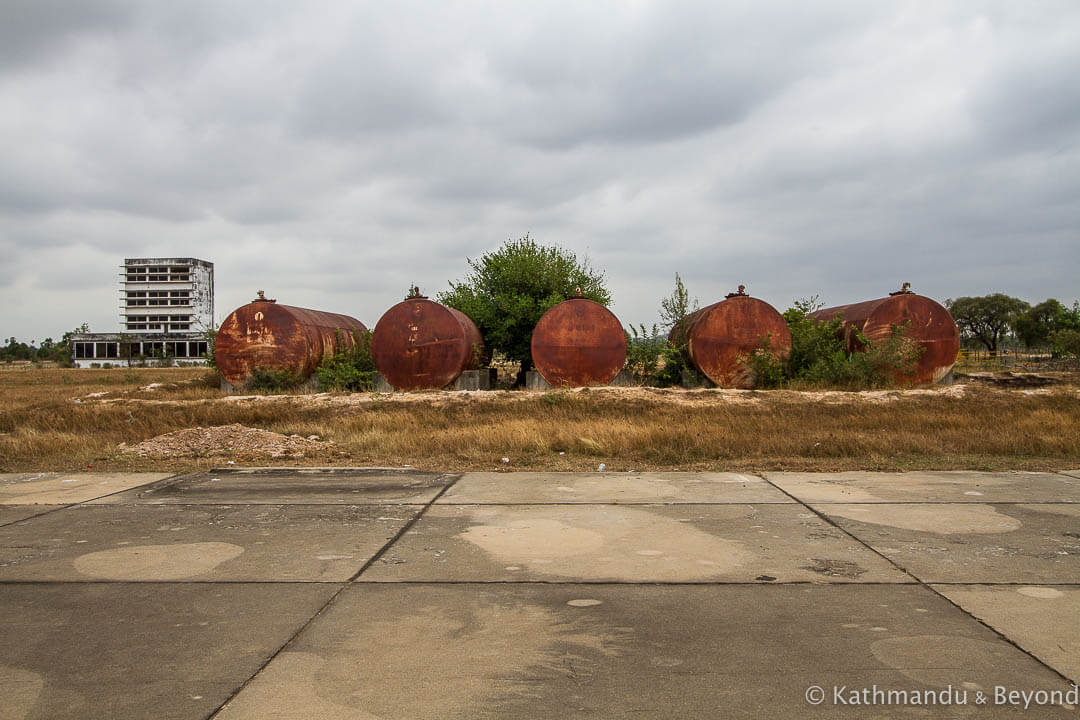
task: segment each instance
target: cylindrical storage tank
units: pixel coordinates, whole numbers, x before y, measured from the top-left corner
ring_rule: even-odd
[[[695,367],[720,388],[752,388],[754,383],[753,373],[743,359],[751,355],[762,346],[762,340],[768,337],[770,350],[782,359],[790,354],[792,346],[791,333],[782,315],[766,302],[746,295],[740,285],[739,292],[728,295],[726,299],[692,313],[675,325],[668,337],[675,345],[685,345],[687,354]]]
[[[486,353],[482,337],[476,325],[464,313],[418,295],[410,297],[386,311],[375,326],[372,339],[372,355],[376,367],[390,385],[399,390],[438,389],[451,384],[466,370],[478,369],[484,361]]]
[[[293,372],[298,379],[305,379],[312,374],[325,357],[339,351],[339,337],[347,348],[354,343],[353,334],[367,330],[363,323],[350,316],[278,304],[275,300],[266,299],[260,290],[258,299],[233,311],[220,326],[215,339],[215,358],[219,371],[233,387],[244,387],[253,369],[260,367]]]
[[[573,387],[611,384],[626,362],[626,335],[618,319],[604,305],[585,298],[572,298],[552,307],[539,320],[532,334],[531,349],[533,364],[546,381],[554,387]]]
[[[892,326],[908,323],[905,335],[917,342],[923,349],[913,375],[897,374],[897,381],[921,385],[938,383],[951,371],[957,358],[960,342],[958,327],[947,309],[932,299],[911,292],[905,288],[884,298],[824,309],[811,313],[810,317],[826,322],[839,315],[843,321],[845,342],[850,353],[866,350],[855,334],[856,329],[872,343],[887,339],[890,335]]]

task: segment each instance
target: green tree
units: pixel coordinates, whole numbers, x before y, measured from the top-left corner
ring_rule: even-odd
[[[1054,356],[1063,356],[1080,357],[1080,330],[1068,329],[1063,329],[1052,332],[1049,338]]]
[[[1059,330],[1080,330],[1080,308],[1075,307],[1071,310],[1055,299],[1051,298],[1031,307],[1016,317],[1013,328],[1016,335],[1028,348],[1037,347],[1044,347],[1051,345],[1050,336]]]
[[[525,371],[532,367],[530,343],[533,330],[542,315],[553,306],[581,292],[582,296],[605,305],[610,303],[610,295],[604,284],[603,273],[592,269],[586,260],[579,260],[576,255],[560,247],[541,245],[528,235],[516,240],[508,240],[499,248],[476,259],[466,259],[472,271],[459,283],[450,282],[450,290],[438,293],[437,300],[468,315],[482,333],[488,350],[502,353],[509,359],[520,363],[519,383],[523,380]]]
[[[990,351],[996,351],[999,344],[1006,335],[1018,316],[1030,307],[1025,301],[1000,293],[996,293],[979,297],[964,297],[946,300],[945,305],[952,315],[962,335],[966,339],[980,342]]]
[[[1050,333],[1056,330],[1069,328],[1068,317],[1069,310],[1062,303],[1052,298],[1034,305],[1016,316],[1013,327],[1017,339],[1024,343],[1026,348],[1045,348],[1050,341]]]
[[[660,319],[660,326],[665,330],[669,331],[686,316],[701,308],[696,297],[691,304],[688,292],[679,274],[675,272],[675,287],[671,295],[661,300]]]

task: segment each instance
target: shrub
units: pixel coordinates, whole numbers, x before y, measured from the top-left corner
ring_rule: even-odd
[[[321,388],[328,390],[368,391],[373,388],[375,367],[371,352],[371,331],[366,330],[361,332],[352,332],[352,344],[346,343],[342,332],[338,331],[338,352],[324,359],[315,371]]]
[[[665,387],[677,385],[688,388],[695,388],[711,386],[711,382],[695,367],[689,356],[687,346],[674,344],[669,341],[664,347],[662,353],[662,359],[663,365],[656,375],[656,386]]]
[[[808,316],[821,307],[818,298],[798,300],[783,314],[792,335],[792,350],[786,362],[779,361],[766,338],[755,352],[742,360],[754,371],[755,387],[778,387],[788,385],[864,389],[895,386],[914,374],[917,362],[924,349],[906,335],[907,324],[892,327],[888,337],[875,344],[852,328],[865,351],[849,353],[845,344],[843,323],[839,316],[823,321]]]
[[[1052,332],[1049,337],[1052,347],[1053,354],[1056,356],[1065,356],[1080,357],[1080,330],[1064,329]]]
[[[217,369],[215,348],[216,350],[216,338],[217,330],[212,326],[203,328],[204,339],[207,343],[207,352],[202,355],[206,361],[207,366],[211,368]]]
[[[754,388],[776,388],[783,385],[785,378],[785,363],[772,348],[770,336],[761,339],[761,345],[751,355],[740,357],[740,361],[751,371],[752,375]]]
[[[658,325],[654,324],[651,331],[647,331],[643,323],[638,327],[630,326],[631,333],[626,333],[627,347],[626,368],[630,371],[636,383],[642,385],[649,385],[656,384],[665,348],[670,344],[667,338],[660,333]]]
[[[275,392],[294,388],[303,381],[296,373],[289,369],[279,369],[259,366],[253,369],[246,384],[246,389],[254,391]]]

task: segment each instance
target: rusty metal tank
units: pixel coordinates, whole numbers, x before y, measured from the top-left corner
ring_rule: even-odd
[[[452,383],[465,371],[479,368],[484,361],[486,352],[481,334],[470,318],[460,311],[437,303],[417,293],[387,310],[376,324],[372,339],[372,355],[376,367],[390,385],[399,390],[434,389],[442,388]]]
[[[555,387],[609,385],[626,363],[626,336],[620,322],[606,307],[594,301],[580,297],[567,300],[549,309],[539,320],[532,334],[531,349],[533,364],[548,383]]]
[[[292,371],[300,380],[309,377],[325,357],[339,350],[339,339],[348,347],[354,342],[353,333],[367,330],[362,322],[349,316],[279,304],[259,291],[257,299],[233,311],[220,326],[215,339],[215,360],[222,375],[233,387],[244,387],[253,369],[260,367]]]
[[[687,354],[695,367],[720,388],[753,388],[753,373],[742,359],[761,347],[762,338],[769,338],[770,347],[780,358],[785,358],[791,353],[792,341],[790,331],[782,315],[766,302],[745,294],[743,286],[739,286],[738,292],[727,295],[725,299],[688,315],[675,325],[668,337],[675,345],[685,345]]]
[[[912,338],[924,349],[916,366],[914,375],[896,374],[897,382],[925,385],[938,383],[947,376],[955,364],[960,345],[959,332],[956,323],[947,309],[933,300],[910,291],[906,282],[902,289],[883,298],[816,311],[809,316],[825,322],[839,315],[844,323],[844,337],[849,352],[858,352],[867,349],[853,331],[857,330],[872,343],[889,338],[892,326],[907,323],[906,336]]]

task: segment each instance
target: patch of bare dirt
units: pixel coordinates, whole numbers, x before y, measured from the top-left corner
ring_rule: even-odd
[[[1004,372],[972,372],[963,376],[964,381],[1006,388],[1033,388],[1067,384],[1073,379],[1062,373],[1043,373],[1002,371]]]
[[[333,445],[333,441],[321,441],[316,435],[305,438],[298,435],[290,436],[236,424],[219,426],[188,428],[157,436],[131,446],[121,443],[120,448],[123,452],[150,458],[208,457],[216,456],[242,458],[300,458]]]

